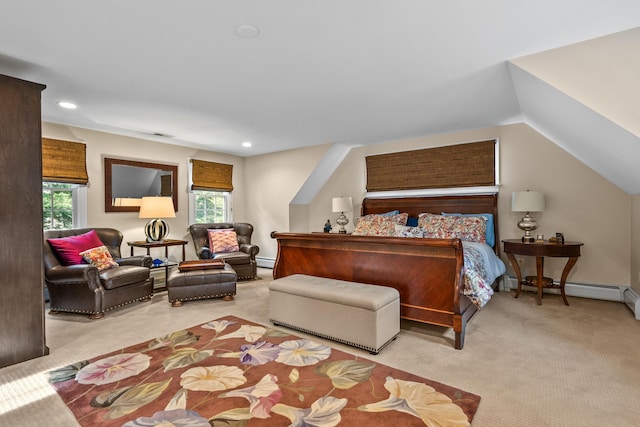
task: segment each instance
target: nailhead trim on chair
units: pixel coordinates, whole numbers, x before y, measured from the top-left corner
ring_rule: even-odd
[[[102,312],[91,311],[87,310],[69,309],[54,307],[50,306],[49,310],[55,312],[61,312],[76,313],[94,315],[99,314],[103,314],[114,309],[119,308],[132,303],[140,301],[140,302],[144,302],[146,298],[152,298],[154,293],[150,293],[152,294],[131,300],[127,301],[117,305],[110,307],[106,309]]]

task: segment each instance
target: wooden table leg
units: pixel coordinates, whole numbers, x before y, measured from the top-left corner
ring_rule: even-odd
[[[560,282],[560,288],[562,297],[565,305],[569,306],[568,300],[567,300],[565,292],[565,288],[566,280],[570,271],[576,263],[579,257],[572,257],[567,260],[567,263],[564,268],[562,274]]]
[[[517,288],[514,298],[518,298],[520,294],[522,285],[522,274],[517,261],[513,253],[508,253],[506,254],[516,274],[517,280]]]
[[[544,267],[544,257],[536,257],[536,266],[537,280],[536,284],[537,288],[537,305],[542,305],[542,299],[544,283],[543,281],[544,277],[543,273]]]

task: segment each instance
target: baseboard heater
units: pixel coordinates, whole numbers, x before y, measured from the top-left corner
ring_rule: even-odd
[[[575,283],[569,282],[565,284],[565,291],[567,296],[571,296],[587,298],[604,300],[620,302],[624,302],[623,292],[629,288],[624,286],[595,284]],[[517,280],[515,276],[509,275],[504,284],[509,289],[517,289]],[[548,293],[560,294],[560,289],[546,288],[543,292]],[[525,286],[522,288],[529,290],[535,289],[533,286]],[[553,283],[558,284],[558,280]]]
[[[268,268],[273,269],[275,264],[275,260],[274,258],[260,257],[256,257],[256,262],[258,267]]]
[[[626,288],[623,292],[623,298],[625,303],[629,308],[635,315],[636,320],[640,320],[640,296],[637,291],[631,288]]]

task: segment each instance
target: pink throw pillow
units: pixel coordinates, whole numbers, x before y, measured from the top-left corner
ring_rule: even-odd
[[[239,247],[237,235],[234,229],[208,229],[209,246],[211,253],[222,253],[235,252],[239,251]]]
[[[56,238],[48,239],[48,242],[53,249],[61,264],[66,266],[86,263],[80,253],[80,252],[103,245],[103,242],[99,238],[95,230],[91,230],[88,232],[83,234],[61,238]]]

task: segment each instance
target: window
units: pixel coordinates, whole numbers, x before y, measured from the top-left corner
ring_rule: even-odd
[[[86,223],[86,209],[80,207],[86,205],[86,187],[74,184],[55,182],[43,182],[42,200],[43,202],[43,230],[58,229],[67,229],[83,227]]]
[[[195,190],[190,193],[191,202],[193,218],[190,219],[192,223],[206,223],[227,222],[231,222],[230,213],[230,193],[219,191],[207,191]]]

